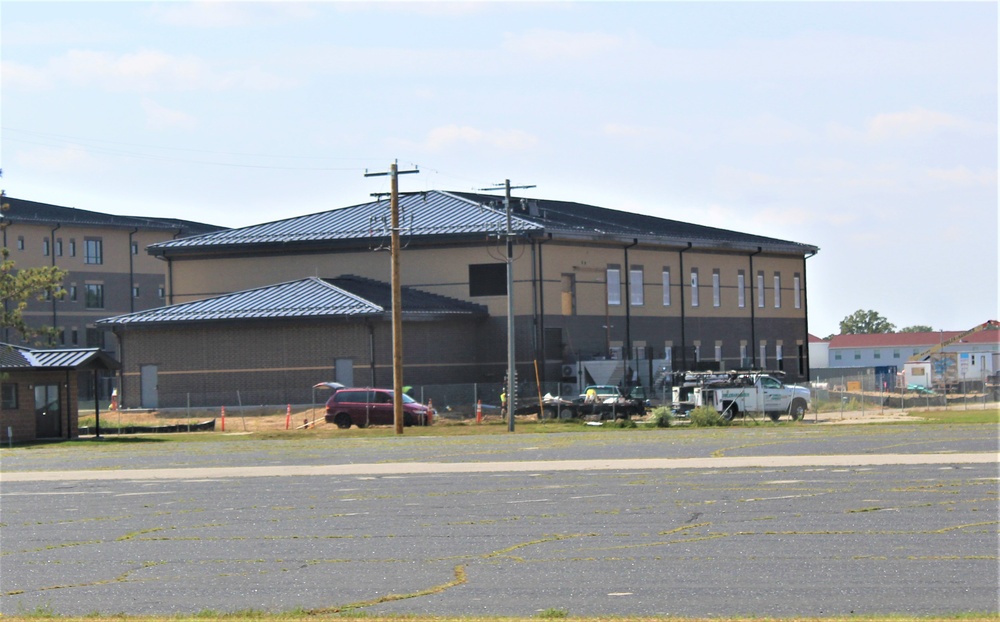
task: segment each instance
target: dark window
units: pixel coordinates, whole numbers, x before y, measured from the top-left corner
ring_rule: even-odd
[[[507,294],[506,273],[506,263],[492,263],[490,264],[477,264],[469,265],[469,297],[484,296],[501,296]]]
[[[69,241],[69,254],[72,258],[76,256],[76,240],[71,238]]]
[[[71,285],[69,288],[69,297],[71,301],[76,301],[77,299],[77,289],[76,285]]]
[[[87,347],[91,347],[104,348],[104,332],[95,328],[87,328],[86,333]]]
[[[90,264],[103,264],[103,244],[101,239],[85,239],[85,263]]]
[[[13,410],[18,408],[18,385],[11,383],[2,383],[2,403],[1,407],[6,410]]]
[[[85,284],[85,304],[87,308],[98,309],[104,308],[104,293],[103,284]]]
[[[139,250],[139,246],[137,242],[132,242],[131,245],[131,254],[134,255],[138,255]]]
[[[78,345],[78,330],[74,328],[71,332],[71,339],[72,345]]]

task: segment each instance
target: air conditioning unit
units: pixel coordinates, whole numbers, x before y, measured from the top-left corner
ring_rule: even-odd
[[[563,378],[576,378],[577,372],[576,365],[566,364],[561,366],[561,374]]]
[[[560,395],[565,397],[574,395],[578,393],[577,383],[560,383]]]

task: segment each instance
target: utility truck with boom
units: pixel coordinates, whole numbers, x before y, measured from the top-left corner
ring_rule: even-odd
[[[811,394],[808,388],[795,385],[786,385],[779,378],[785,374],[780,371],[752,371],[710,372],[678,372],[672,391],[672,409],[676,415],[685,416],[696,407],[709,406],[715,409],[727,420],[749,413],[764,413],[777,422],[782,415],[788,414],[792,420],[801,420],[811,404]]]

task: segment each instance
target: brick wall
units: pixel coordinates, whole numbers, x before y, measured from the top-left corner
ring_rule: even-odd
[[[17,409],[0,409],[0,434],[5,443],[12,437],[13,442],[26,442],[42,438],[77,438],[79,429],[78,406],[76,397],[78,394],[77,375],[76,371],[53,371],[15,370],[7,369],[7,377],[2,383],[17,385]],[[54,385],[59,387],[60,411],[57,431],[55,436],[39,430],[35,412],[36,408],[34,387],[38,385]]]

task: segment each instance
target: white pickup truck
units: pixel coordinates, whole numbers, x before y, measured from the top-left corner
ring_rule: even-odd
[[[777,378],[782,372],[696,372],[683,375],[683,381],[672,389],[672,407],[675,413],[684,414],[700,406],[712,406],[728,420],[746,413],[758,412],[767,414],[773,421],[778,421],[783,414],[787,414],[794,420],[801,420],[811,404],[810,390],[806,387],[785,384]]]

